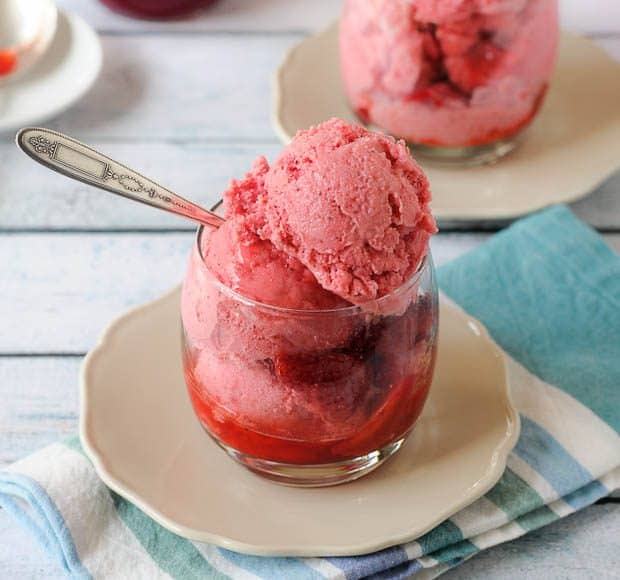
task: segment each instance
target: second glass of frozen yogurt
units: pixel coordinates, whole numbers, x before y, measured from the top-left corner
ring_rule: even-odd
[[[351,105],[361,120],[407,140],[414,151],[437,161],[472,164],[492,161],[514,149],[516,136],[529,125],[541,106],[554,68],[558,39],[558,0],[345,0],[340,23],[340,55],[343,83]]]

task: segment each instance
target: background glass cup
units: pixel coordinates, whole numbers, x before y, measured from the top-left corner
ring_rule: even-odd
[[[487,2],[424,2],[416,0],[345,0],[340,23],[340,56],[343,81],[351,106],[361,120],[407,140],[414,154],[442,163],[473,164],[493,161],[515,148],[517,135],[530,124],[542,104],[555,64],[559,32],[557,0],[519,0]]]
[[[182,306],[184,338],[183,358],[186,383],[195,412],[206,431],[235,459],[252,470],[271,479],[292,485],[309,486],[329,485],[349,481],[370,472],[400,448],[421,413],[431,385],[436,353],[438,302],[434,270],[430,254],[406,283],[390,294],[360,307],[354,306],[330,310],[294,310],[262,304],[238,294],[217,280],[201,259],[202,232],[200,228],[184,284]]]

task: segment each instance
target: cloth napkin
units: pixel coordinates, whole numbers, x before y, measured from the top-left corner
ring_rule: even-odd
[[[482,321],[505,352],[513,398],[521,414],[522,432],[502,478],[489,493],[415,541],[361,557],[315,558],[264,558],[241,555],[210,545],[188,541],[163,529],[129,502],[106,489],[83,453],[77,438],[53,445],[14,464],[0,476],[0,505],[30,530],[39,543],[75,578],[243,578],[406,578],[433,578],[487,548],[517,537],[570,514],[615,491],[620,485],[620,306],[620,260],[596,234],[561,205],[519,221],[477,249],[439,269],[441,290],[468,312]]]

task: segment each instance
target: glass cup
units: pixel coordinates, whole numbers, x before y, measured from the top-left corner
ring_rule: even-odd
[[[256,473],[279,482],[299,486],[324,486],[353,480],[373,470],[400,448],[422,411],[431,384],[435,360],[438,312],[437,289],[430,254],[406,283],[390,294],[366,304],[329,310],[295,310],[268,305],[246,298],[221,283],[203,262],[202,231],[200,227],[184,284],[182,303],[184,376],[194,410],[204,429],[230,456]]]
[[[449,2],[422,0],[345,0],[340,23],[340,56],[343,81],[350,104],[361,120],[407,140],[416,156],[447,164],[476,164],[493,161],[514,149],[519,134],[530,124],[542,104],[555,64],[559,30],[557,0],[460,0]]]

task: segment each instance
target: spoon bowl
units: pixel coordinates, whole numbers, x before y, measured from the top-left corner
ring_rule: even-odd
[[[50,45],[55,35],[57,24],[57,8],[52,0],[0,0],[0,85],[13,81],[34,65],[46,51]]]

